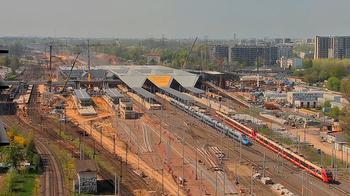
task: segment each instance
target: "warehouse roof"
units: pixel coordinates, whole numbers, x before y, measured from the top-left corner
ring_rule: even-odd
[[[124,96],[116,89],[114,88],[110,89],[105,89],[105,92],[109,97],[114,98],[120,98]]]
[[[142,88],[132,88],[132,90],[134,90],[138,95],[142,96],[142,97],[147,99],[148,98],[155,98],[155,95],[146,90]]]
[[[82,101],[87,101],[91,99],[91,98],[86,91],[86,89],[78,89],[74,90],[74,92],[77,98]]]

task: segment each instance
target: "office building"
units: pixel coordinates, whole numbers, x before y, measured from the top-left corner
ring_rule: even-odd
[[[276,64],[277,56],[277,47],[273,46],[261,46],[253,45],[255,46],[248,45],[250,46],[244,45],[238,45],[233,47],[232,46],[230,56],[231,62],[234,62],[242,64],[246,66],[252,66],[256,65],[257,61],[258,61],[260,65],[272,65]]]

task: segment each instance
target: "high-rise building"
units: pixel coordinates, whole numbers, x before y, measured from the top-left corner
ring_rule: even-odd
[[[248,45],[250,46],[244,45],[238,45],[233,47],[232,46],[230,56],[231,62],[236,62],[241,63],[248,66],[252,66],[256,65],[257,62],[262,65],[272,65],[276,64],[277,56],[277,47],[273,46],[260,46],[254,45],[256,46]]]
[[[224,60],[228,61],[229,55],[229,46],[225,45],[213,45],[210,49],[209,54],[210,58],[214,60]]]
[[[316,36],[315,41],[315,54],[314,58],[316,59],[325,58],[337,58],[341,59],[346,58],[350,58],[350,36],[342,36],[328,37],[324,37]]]
[[[286,59],[294,57],[293,56],[293,45],[291,44],[279,44],[277,45],[276,45],[278,53],[277,51],[278,60],[279,59],[283,57],[288,58]]]
[[[315,59],[324,58],[328,58],[328,53],[330,42],[330,37],[324,37],[316,36],[315,39],[315,52],[314,57]]]

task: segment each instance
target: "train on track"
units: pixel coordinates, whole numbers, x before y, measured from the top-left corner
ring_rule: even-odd
[[[247,136],[239,131],[233,129],[229,127],[224,124],[219,122],[207,115],[201,112],[195,110],[194,107],[189,106],[182,103],[174,99],[170,99],[170,103],[188,114],[194,117],[217,130],[222,133],[231,138],[236,140],[237,141],[241,142],[241,144],[246,145],[250,145],[252,144]]]
[[[222,113],[217,111],[216,113],[218,117],[233,128],[248,136],[252,139],[256,141],[260,144],[281,156],[282,157],[287,160],[323,181],[323,182],[330,183],[333,181],[333,176],[331,171],[321,167],[307,160],[303,157],[297,154],[268,138],[260,134],[254,130],[238,122],[226,115]]]

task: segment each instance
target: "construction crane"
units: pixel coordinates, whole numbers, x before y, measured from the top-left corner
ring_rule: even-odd
[[[61,91],[62,94],[64,92],[70,78],[72,71],[73,70],[77,60],[80,54],[81,53],[78,53],[72,64],[70,71],[67,77],[63,87]]]
[[[194,47],[198,39],[198,37],[196,37],[193,43],[192,44],[192,45],[189,51],[188,55],[185,59],[181,67],[183,69],[185,69],[188,61],[190,57]]]

